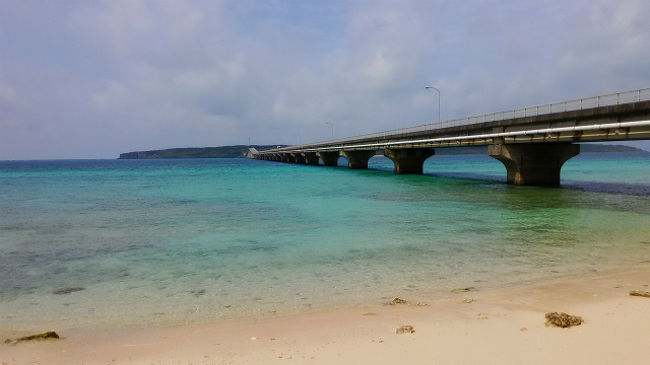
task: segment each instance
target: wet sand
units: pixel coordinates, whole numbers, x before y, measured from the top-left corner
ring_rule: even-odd
[[[637,267],[531,283],[524,283],[504,288],[457,293],[449,299],[437,301],[434,297],[428,302],[321,310],[291,315],[161,327],[157,326],[113,329],[99,328],[78,328],[59,333],[64,339],[21,343],[14,345],[0,344],[0,364],[40,363],[45,364],[229,364],[308,363],[318,364],[473,363],[637,364],[647,362],[650,343],[650,298],[629,296],[631,290],[650,290],[650,264],[644,264]],[[544,313],[556,311],[582,316],[585,322],[576,328],[545,327]],[[0,329],[0,338],[16,338],[32,333],[9,333]],[[401,325],[413,325],[414,333],[395,334]]]

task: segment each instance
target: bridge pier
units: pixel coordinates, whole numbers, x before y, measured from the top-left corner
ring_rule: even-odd
[[[281,155],[280,153],[281,162],[289,163],[293,162],[293,160],[290,154],[288,153],[282,153]]]
[[[288,153],[288,159],[289,163],[298,163],[298,161],[295,153]]]
[[[306,164],[304,156],[300,153],[292,153],[293,161],[293,162],[299,164]]]
[[[424,161],[435,154],[435,150],[431,148],[409,148],[399,149],[385,148],[384,155],[392,160],[395,166],[394,171],[397,174],[422,174]]]
[[[317,154],[323,162],[324,167],[325,166],[337,166],[339,155],[341,154],[337,151],[329,152],[324,152],[320,151],[322,152],[317,152]]]
[[[367,169],[368,165],[368,160],[376,154],[376,150],[342,150],[341,155],[347,159],[348,163],[348,168],[353,169]]]
[[[517,185],[535,185],[539,186],[550,185],[559,185],[560,181],[560,171],[563,164],[569,159],[579,154],[580,146],[576,144],[566,143],[526,143],[522,144],[494,144],[488,146],[488,154],[492,157],[500,161],[505,165],[507,172],[507,183]]]
[[[304,158],[306,164],[309,165],[319,165],[319,158],[316,152],[304,152],[306,153],[302,153],[302,155]]]

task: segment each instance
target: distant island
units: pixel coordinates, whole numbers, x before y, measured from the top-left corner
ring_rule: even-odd
[[[129,152],[120,154],[119,159],[168,159],[191,158],[239,158],[244,157],[250,148],[254,148],[258,150],[276,148],[280,145],[231,145],[233,146],[210,147],[197,147],[165,149],[159,150],[141,151]]]
[[[241,158],[245,156],[249,148],[254,148],[258,150],[264,150],[278,147],[278,145],[233,145],[233,146],[186,148],[178,148],[157,150],[128,152],[120,154],[119,159],[169,159],[192,158]],[[633,147],[620,145],[588,144],[581,144],[581,152],[648,152],[641,149]],[[471,147],[436,148],[436,154],[440,155],[455,154],[487,154],[487,146],[470,146]]]

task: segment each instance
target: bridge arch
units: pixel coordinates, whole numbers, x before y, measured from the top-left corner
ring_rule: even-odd
[[[521,144],[497,144],[489,145],[488,150],[488,154],[492,157],[502,162],[506,168],[507,174],[507,183],[517,185],[560,185],[560,169],[567,160],[579,154],[581,145],[568,143],[523,143]]]
[[[338,151],[319,151],[321,152],[317,152],[317,154],[322,162],[322,165],[327,166],[338,166],[338,160],[340,156],[340,152]]]
[[[422,174],[424,161],[435,154],[435,150],[432,148],[386,148],[384,151],[384,155],[393,161],[394,165],[394,172],[397,174]]]
[[[372,156],[376,155],[376,149],[364,149],[360,150],[357,149],[353,150],[341,150],[341,156],[347,159],[348,168],[353,169],[368,169],[368,161]]]

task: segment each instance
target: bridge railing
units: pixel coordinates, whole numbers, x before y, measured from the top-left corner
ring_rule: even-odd
[[[348,142],[362,139],[379,138],[385,138],[397,135],[435,130],[452,127],[505,120],[523,117],[535,116],[570,111],[617,105],[650,100],[650,88],[644,88],[584,98],[566,100],[552,103],[525,107],[512,110],[492,113],[444,121],[437,123],[426,124],[422,125],[357,136],[325,141],[309,144],[309,146],[324,144],[330,145]],[[285,149],[295,149],[302,146],[293,146],[284,148]]]

